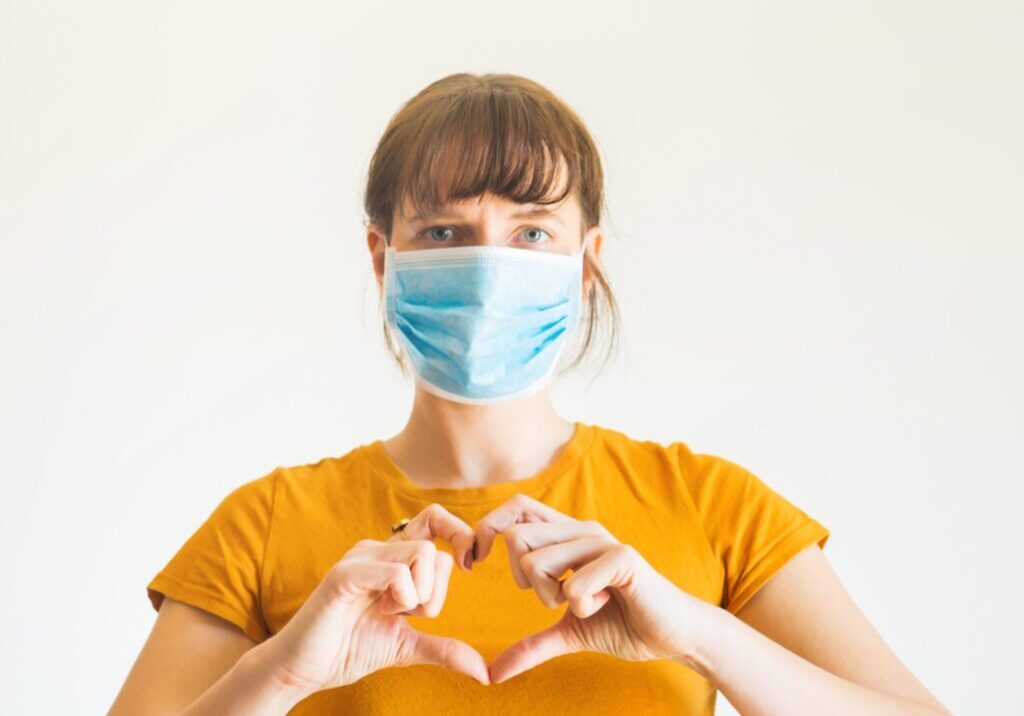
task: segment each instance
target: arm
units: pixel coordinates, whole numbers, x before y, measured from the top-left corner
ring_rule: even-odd
[[[810,545],[791,559],[735,615],[713,606],[704,637],[693,651],[679,660],[709,679],[744,716],[795,716],[827,713],[838,716],[871,714],[875,716],[953,716],[912,674],[882,639],[854,603],[817,545]]]
[[[307,694],[286,686],[265,666],[257,644],[234,625],[212,614],[165,596],[153,628],[107,716],[135,714],[198,716],[202,714],[284,714]]]

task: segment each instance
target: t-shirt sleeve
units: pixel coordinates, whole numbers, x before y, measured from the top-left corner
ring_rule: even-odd
[[[236,487],[222,500],[170,560],[147,585],[147,594],[154,608],[158,611],[165,595],[220,617],[237,626],[254,641],[261,642],[270,637],[261,606],[261,566],[272,514],[274,489],[277,469],[270,473]]]
[[[724,569],[724,581],[722,607],[734,614],[778,571],[796,554],[814,543],[823,549],[831,533],[826,527],[773,489],[749,470],[723,457],[692,452],[685,443],[678,443],[681,471],[703,524],[712,551]]]

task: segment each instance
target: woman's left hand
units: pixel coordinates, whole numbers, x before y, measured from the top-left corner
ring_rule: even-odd
[[[504,681],[556,656],[582,651],[596,651],[628,660],[672,659],[685,662],[715,607],[685,592],[653,568],[634,547],[620,542],[598,521],[574,519],[528,496],[519,493],[476,524],[475,562],[485,560],[498,533],[503,533],[516,583],[523,588],[533,588],[543,603],[552,609],[568,600],[568,608],[557,623],[506,648],[489,667],[491,683]],[[558,578],[570,569],[574,573],[563,581]]]

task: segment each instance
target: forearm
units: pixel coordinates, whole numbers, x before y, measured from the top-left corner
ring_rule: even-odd
[[[735,709],[744,716],[800,716],[827,713],[833,716],[949,716],[948,713],[930,706],[883,694],[832,674],[783,647],[725,610],[715,607],[709,613],[706,634],[692,652],[677,659],[701,674],[726,696]]]
[[[275,679],[259,645],[244,653],[230,669],[183,712],[178,716],[205,716],[209,715],[228,716],[280,716],[287,713],[294,705],[309,695],[308,691],[288,686]]]

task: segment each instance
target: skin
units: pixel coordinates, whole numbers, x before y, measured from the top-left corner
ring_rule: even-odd
[[[653,568],[636,548],[617,540],[598,521],[579,521],[525,495],[516,495],[471,527],[435,503],[386,541],[360,540],[334,566],[282,631],[258,645],[231,623],[166,597],[151,631],[109,714],[283,714],[312,692],[352,682],[378,669],[415,663],[431,663],[458,670],[484,684],[508,680],[546,660],[577,651],[597,651],[628,660],[672,658],[704,675],[746,716],[800,716],[805,714],[950,715],[900,661],[852,600],[817,544],[796,555],[735,614],[685,593]],[[574,424],[556,413],[548,389],[518,401],[481,406],[450,402],[417,386],[406,427],[383,443],[389,454],[414,482],[424,487],[472,487],[507,481],[509,475],[532,475],[549,465],[572,435]],[[408,614],[437,615],[442,607],[453,565],[465,570],[487,558],[498,533],[507,541],[510,568],[519,587],[532,590],[547,607],[569,603],[560,622],[509,647],[489,665],[469,644],[416,631],[403,617]],[[397,211],[392,236],[396,250],[477,243],[572,253],[585,236],[592,258],[600,256],[601,228],[582,229],[578,203],[572,196],[547,217],[512,218],[523,207],[492,195],[450,205],[452,216],[413,221]],[[382,280],[385,242],[379,227],[370,222],[366,239],[379,284]],[[456,560],[435,546],[437,538],[449,542]],[[584,298],[595,276],[584,264]]]

